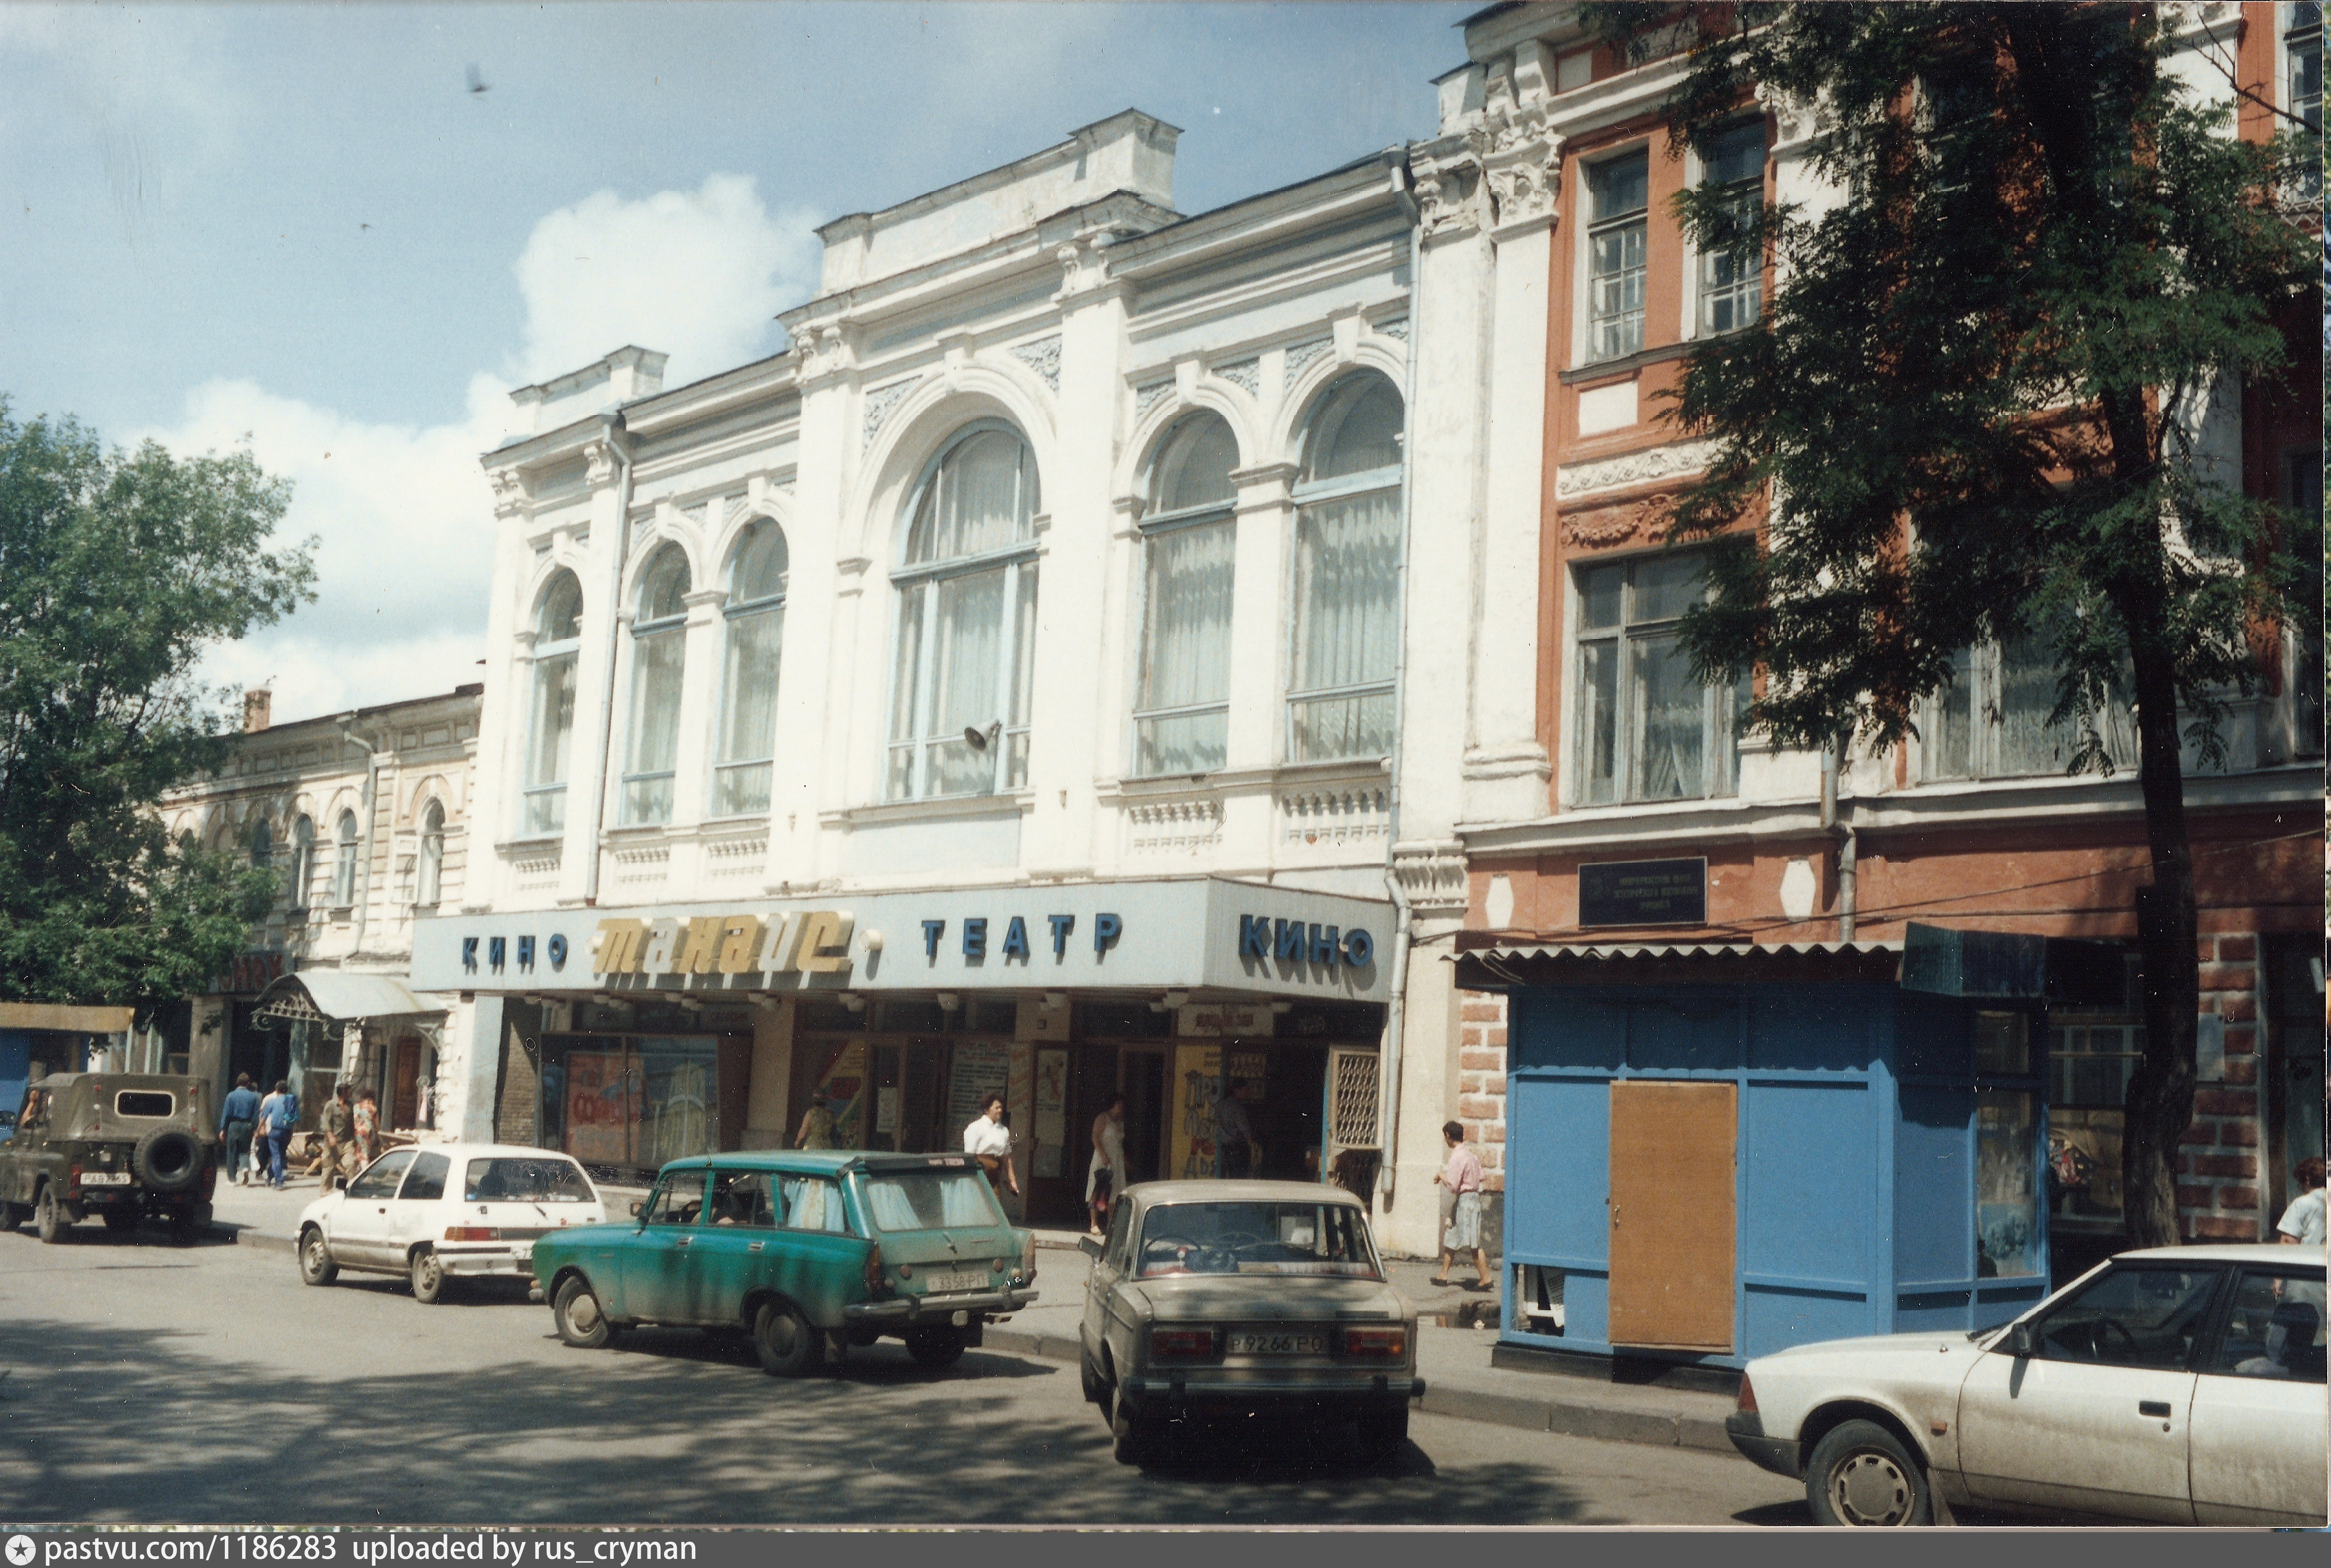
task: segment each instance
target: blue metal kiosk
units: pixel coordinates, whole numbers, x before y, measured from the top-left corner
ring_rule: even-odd
[[[1914,930],[1905,944],[1498,949],[1460,957],[1460,983],[1509,993],[1504,1322],[1500,1346],[1736,1368],[1754,1356],[1822,1338],[1990,1326],[2021,1312],[2050,1289],[2046,1227],[2045,1025],[2039,938]]]

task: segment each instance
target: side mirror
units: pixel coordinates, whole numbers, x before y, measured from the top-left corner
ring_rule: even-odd
[[[643,1209],[643,1201],[632,1201],[629,1205],[629,1212],[631,1216],[637,1217],[641,1215]]]
[[[2036,1326],[2030,1319],[2013,1324],[2003,1343],[2011,1354],[2020,1359],[2032,1357],[2036,1353],[2039,1345]]]
[[[1101,1239],[1087,1235],[1079,1238],[1078,1242],[1079,1249],[1089,1257],[1097,1259],[1101,1257],[1103,1250],[1103,1242]]]

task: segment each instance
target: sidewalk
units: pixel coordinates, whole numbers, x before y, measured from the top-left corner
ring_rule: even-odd
[[[1431,1262],[1392,1259],[1386,1266],[1390,1281],[1419,1311],[1418,1367],[1428,1391],[1417,1408],[1432,1414],[1526,1430],[1605,1440],[1732,1452],[1723,1424],[1735,1402],[1728,1396],[1693,1390],[1610,1383],[1582,1375],[1492,1368],[1498,1310],[1489,1294],[1431,1285]],[[1089,1266],[1074,1231],[1038,1231],[1040,1301],[985,1332],[985,1345],[1074,1364],[1080,1355],[1078,1332]],[[221,1186],[214,1199],[214,1221],[241,1245],[293,1253],[298,1216],[320,1193],[317,1178],[293,1179],[281,1193],[264,1187]],[[645,1191],[606,1187],[601,1193],[611,1219],[621,1219]],[[1472,1276],[1469,1266],[1451,1272],[1460,1283]],[[1455,1326],[1486,1319],[1486,1327]]]

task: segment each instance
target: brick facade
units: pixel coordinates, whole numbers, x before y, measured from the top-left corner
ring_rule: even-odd
[[[1460,991],[1460,1020],[1456,1119],[1465,1127],[1467,1140],[1476,1145],[1484,1166],[1484,1185],[1489,1193],[1502,1193],[1506,1180],[1505,1161],[1508,1006],[1505,994]]]
[[[2224,1063],[2222,1076],[2212,1077],[2206,1065],[2197,1088],[2193,1122],[2183,1137],[2175,1172],[2181,1230],[2193,1241],[2255,1241],[2262,1238],[2260,1145],[2264,1114],[2260,1101],[2259,939],[2249,934],[2203,936],[2198,943],[2202,1016],[2224,1021]]]

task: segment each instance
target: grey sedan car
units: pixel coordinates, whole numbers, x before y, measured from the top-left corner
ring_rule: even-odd
[[[1119,1461],[1137,1465],[1154,1458],[1168,1436],[1228,1429],[1279,1434],[1289,1416],[1317,1425],[1352,1423],[1365,1448],[1387,1456],[1405,1442],[1410,1402],[1425,1392],[1415,1368],[1415,1312],[1386,1281],[1361,1203],[1338,1188],[1298,1183],[1204,1181],[1145,1183],[1127,1188],[1115,1205],[1108,1235],[1081,1243],[1092,1260],[1080,1329],[1083,1392],[1110,1422]]]

